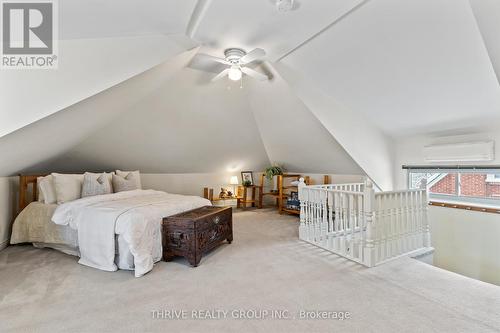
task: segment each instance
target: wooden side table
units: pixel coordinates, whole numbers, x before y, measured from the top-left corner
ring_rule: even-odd
[[[238,193],[237,208],[247,209],[247,204],[251,204],[251,207],[256,207],[261,208],[260,205],[260,201],[256,200],[257,194],[256,192],[260,190],[260,187],[255,185],[252,185],[248,186],[238,186]],[[250,191],[251,199],[247,198]]]

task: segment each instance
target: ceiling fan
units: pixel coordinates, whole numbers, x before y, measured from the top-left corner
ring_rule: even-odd
[[[226,76],[231,80],[237,81],[242,79],[243,74],[245,74],[260,81],[269,80],[268,76],[258,72],[250,68],[245,66],[264,57],[266,53],[263,49],[257,48],[247,53],[243,50],[238,48],[229,48],[224,51],[225,58],[219,58],[204,54],[199,54],[207,59],[229,66],[214,77],[211,81],[216,81]]]

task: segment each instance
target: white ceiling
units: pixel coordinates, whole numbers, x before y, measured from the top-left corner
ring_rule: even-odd
[[[361,174],[365,173],[353,159],[312,113],[310,109],[295,94],[288,84],[274,69],[270,67],[274,80],[263,82],[248,79],[245,88],[248,88],[248,101],[250,105],[269,159],[274,163],[285,164],[288,171],[297,172],[348,174]]]
[[[200,24],[192,37],[208,48],[203,52],[208,52],[221,57],[225,48],[238,47],[248,51],[257,47],[265,49],[269,60],[275,60],[288,52],[333,22],[360,2],[362,0],[331,0],[301,1],[298,9],[284,13],[279,13],[272,0],[213,0],[201,18]]]
[[[499,30],[500,20],[500,1],[496,0],[470,0],[474,13],[484,41],[498,78],[500,78],[500,40],[499,36],[500,28]]]
[[[60,0],[59,4],[60,20],[60,66],[59,73],[12,72],[0,78],[0,86],[6,87],[11,82],[37,83],[38,95],[28,92],[32,100],[20,102],[6,89],[0,89],[4,107],[0,115],[0,125],[22,119],[5,133],[30,123],[122,81],[193,46],[177,37],[188,33],[201,47],[199,51],[222,57],[224,49],[235,46],[249,50],[257,47],[265,49],[271,64],[293,69],[311,90],[342,107],[335,111],[330,107],[323,108],[333,121],[348,114],[384,136],[396,138],[406,135],[445,132],[450,135],[472,126],[479,128],[485,124],[500,123],[500,88],[495,71],[500,74],[500,40],[498,36],[500,21],[500,0],[299,0],[299,9],[285,13],[277,13],[273,0]],[[252,99],[262,95],[262,100],[251,100],[250,104],[262,109],[254,113],[263,143],[271,159],[284,159],[301,167],[301,156],[292,156],[293,150],[284,153],[282,147],[290,141],[279,139],[267,122],[266,114],[277,110],[289,82],[254,83]],[[338,144],[339,131],[323,130],[327,127],[308,103],[292,108],[293,98],[279,112],[295,113],[309,127],[324,134],[307,139],[313,142],[317,139],[332,152],[354,154]],[[202,88],[224,99],[224,84],[207,86],[212,74],[190,74],[196,87],[178,86],[188,93],[167,94],[172,98],[189,98],[189,92],[203,96]],[[341,170],[358,170],[359,158],[354,162],[344,155]],[[69,55],[65,45],[76,43],[82,47]],[[87,86],[85,94],[77,98],[67,93],[69,88],[82,93]],[[286,139],[294,126],[291,121],[283,130]],[[169,104],[169,100],[150,95],[159,103]],[[351,126],[343,126],[355,137],[357,133]],[[190,104],[179,101],[179,106],[190,108]],[[170,164],[172,171],[182,167]],[[29,113],[29,109],[36,110],[36,117]],[[73,75],[76,69],[83,75]],[[327,134],[333,139],[327,143]],[[171,40],[169,45],[161,39]]]
[[[177,34],[184,33],[197,0],[83,0],[59,0],[60,34],[61,39],[101,38],[116,37],[125,37],[162,34]]]
[[[395,136],[442,130],[449,130],[470,126],[471,122],[486,124],[494,120],[500,120],[500,89],[469,4],[467,0],[379,0],[371,1],[281,61],[309,78],[311,83],[346,106],[353,112],[358,112],[389,134]]]
[[[59,165],[50,163],[51,160],[57,159],[92,135],[92,133],[113,121],[120,118],[122,114],[138,104],[155,89],[169,81],[190,61],[196,50],[192,50],[173,57],[168,61],[101,92],[82,100],[77,103],[37,121],[32,122],[26,126],[0,138],[0,176],[16,174],[21,172],[40,173],[51,170],[43,168],[43,165],[50,165],[53,171],[62,169],[72,161],[70,159]],[[93,169],[94,160],[90,158],[79,167],[72,170],[66,170],[71,172],[88,168],[88,170]],[[54,87],[53,83],[48,80],[48,87]],[[95,149],[100,150],[100,145]]]
[[[59,158],[49,162],[48,169],[58,167],[66,171],[87,169],[92,170],[111,170],[125,166],[131,169],[138,169],[145,173],[182,173],[227,172],[231,168],[238,170],[261,170],[270,163],[250,108],[245,98],[246,90],[236,88],[228,90],[225,83],[221,81],[207,86],[197,82],[209,80],[207,73],[184,68],[171,79],[161,82],[142,94],[140,102],[128,106],[126,110],[110,122],[103,124],[84,140],[80,142]],[[161,67],[151,69],[152,73],[160,73]],[[131,95],[137,94],[132,90],[128,90]],[[141,77],[134,80],[141,83]]]
[[[145,71],[184,51],[185,46],[164,35],[150,35],[139,37],[128,37],[108,39],[88,39],[64,40],[59,43],[60,62],[57,70],[13,70],[1,71],[0,78],[0,137],[38,120],[48,116],[69,106]]]
[[[117,1],[87,0],[84,5],[78,0],[60,1],[60,34],[63,39],[139,36],[155,34],[185,34],[189,26],[195,27],[191,37],[201,45],[200,52],[222,57],[225,48],[238,47],[248,50],[259,47],[267,51],[267,60],[276,61],[286,56],[282,61],[307,76],[315,87],[364,117],[391,136],[397,136],[429,132],[458,130],[464,122],[474,122],[476,127],[496,121],[500,116],[500,88],[491,63],[500,74],[500,40],[498,36],[500,17],[500,0],[362,0],[298,1],[298,9],[281,14],[275,9],[275,0],[123,0]],[[197,64],[195,58],[191,68],[204,67],[213,72],[221,71],[220,65],[209,68],[204,64]]]

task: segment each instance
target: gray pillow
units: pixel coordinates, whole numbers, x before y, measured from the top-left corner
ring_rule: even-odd
[[[98,195],[109,194],[113,192],[109,174],[104,173],[100,174],[86,172],[84,175],[84,179],[83,181],[81,197],[86,197]]]
[[[132,173],[137,184],[137,189],[142,189],[141,182],[140,174],[139,170],[135,171],[126,171],[116,170],[115,174],[124,178],[127,178],[130,173]]]
[[[112,181],[113,189],[115,193],[124,191],[128,191],[140,189],[137,179],[135,174],[131,172],[127,176],[123,177],[119,175],[113,174],[112,179]]]

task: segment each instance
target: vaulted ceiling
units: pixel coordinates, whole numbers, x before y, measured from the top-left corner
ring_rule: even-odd
[[[2,71],[0,78],[0,151],[0,175],[7,175],[22,171],[101,169],[116,167],[140,168],[147,172],[213,172],[234,168],[259,169],[275,161],[299,172],[365,173],[384,189],[392,188],[393,145],[398,138],[412,134],[461,131],[473,124],[477,129],[500,121],[500,45],[497,34],[500,24],[500,6],[496,0],[359,0],[297,1],[294,11],[282,13],[277,11],[273,0],[147,0],[85,1],[59,1],[60,69],[52,71]],[[225,48],[262,48],[268,53],[263,68],[274,75],[271,82],[258,82],[245,78],[243,89],[226,81],[210,84],[211,72],[192,69],[193,56],[199,52],[221,57]]]
[[[60,32],[60,38],[65,40],[128,37],[133,37],[162,34],[166,35],[185,34],[186,28],[196,4],[197,0],[116,0],[112,1],[90,0],[83,2],[79,0],[65,0],[59,2]]]

